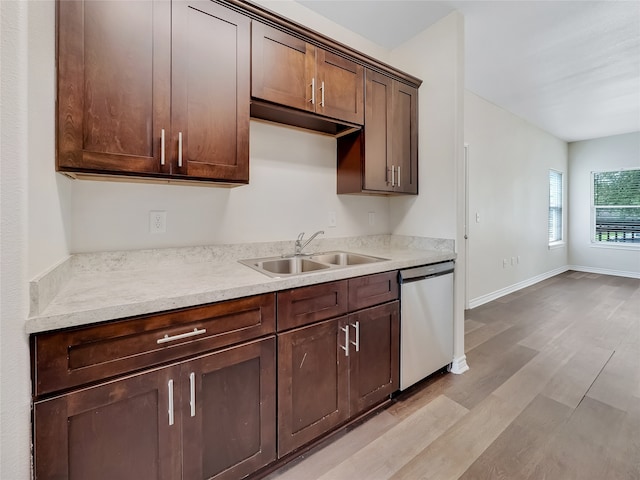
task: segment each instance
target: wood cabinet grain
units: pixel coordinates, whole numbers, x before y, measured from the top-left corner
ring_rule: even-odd
[[[216,352],[188,361],[85,388],[34,404],[34,463],[36,479],[45,480],[77,478],[137,480],[142,479],[240,479],[276,459],[275,408],[275,336]]]
[[[359,125],[364,124],[364,70],[363,66],[347,58],[316,46],[298,37],[261,23],[254,21],[252,25],[252,96],[259,99],[318,114]]]
[[[171,11],[170,4],[132,1],[115,2],[70,0],[57,2],[57,89],[57,169],[63,171],[105,171],[127,174],[169,174],[169,165],[160,165],[160,131],[170,126],[170,27]]]
[[[275,332],[276,313],[275,306],[275,294],[265,294],[234,300],[90,326],[35,335],[31,340],[34,359],[34,393],[36,397],[96,382],[182,358],[245,341]],[[172,337],[195,332],[201,333],[158,344],[165,336]]]
[[[382,402],[399,388],[399,310],[397,276],[396,271],[350,279],[347,283],[350,313],[327,320],[310,319],[300,327],[278,333],[278,454],[281,458],[332,431],[352,418]],[[296,298],[298,291],[307,293],[310,286],[278,293],[278,307]]]
[[[337,193],[347,193],[418,194],[418,89],[378,72],[366,70],[365,95],[365,125],[363,131],[351,133],[338,138],[338,154]]]
[[[57,131],[57,170],[74,175],[119,175],[180,180],[196,180],[247,183],[249,172],[249,120],[250,22],[249,18],[213,2],[201,0],[187,1],[70,1],[57,2],[57,48],[58,70]]]
[[[181,478],[180,446],[181,440],[179,425],[169,423],[169,387],[171,379],[178,378],[179,367],[166,367],[80,390],[34,404],[34,471],[36,480],[88,479],[103,480],[112,480],[116,478],[124,480],[173,480]],[[178,405],[181,400],[179,391],[174,390],[173,402]]]
[[[347,325],[347,319],[343,317],[292,330],[278,336],[278,453],[280,457],[285,455],[336,427],[348,419],[349,413],[348,359],[344,355],[339,339],[344,337],[340,334]]]

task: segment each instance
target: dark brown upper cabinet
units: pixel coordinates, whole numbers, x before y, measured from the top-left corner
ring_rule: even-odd
[[[365,95],[366,99],[364,129],[338,138],[338,193],[418,194],[418,137],[417,88],[401,82],[384,74],[366,69]]]
[[[364,121],[364,70],[363,66],[351,60],[316,46],[300,38],[255,21],[252,24],[252,70],[251,93],[252,97],[279,105],[321,115],[356,125],[362,125]],[[281,113],[286,124],[285,112]]]
[[[74,174],[99,174],[176,179],[247,183],[249,167],[250,18],[210,1],[141,2],[135,1],[62,1],[57,3],[58,67],[57,130],[57,170]]]

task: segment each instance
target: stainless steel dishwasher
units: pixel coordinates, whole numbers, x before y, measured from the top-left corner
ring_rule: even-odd
[[[405,389],[452,362],[453,358],[453,283],[454,261],[440,263],[401,270],[399,274],[401,290],[400,390]]]

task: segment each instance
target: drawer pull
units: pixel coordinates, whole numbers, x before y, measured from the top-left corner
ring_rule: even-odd
[[[199,330],[195,327],[194,330],[189,332],[184,333],[171,336],[170,337],[167,333],[164,337],[157,340],[157,344],[162,344],[173,341],[182,339],[199,335],[206,333],[206,329]]]

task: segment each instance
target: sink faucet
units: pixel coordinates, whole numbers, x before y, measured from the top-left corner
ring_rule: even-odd
[[[304,232],[300,233],[296,241],[295,242],[295,255],[300,255],[302,254],[302,250],[317,236],[321,234],[324,234],[324,231],[317,231],[307,240],[303,243]]]

